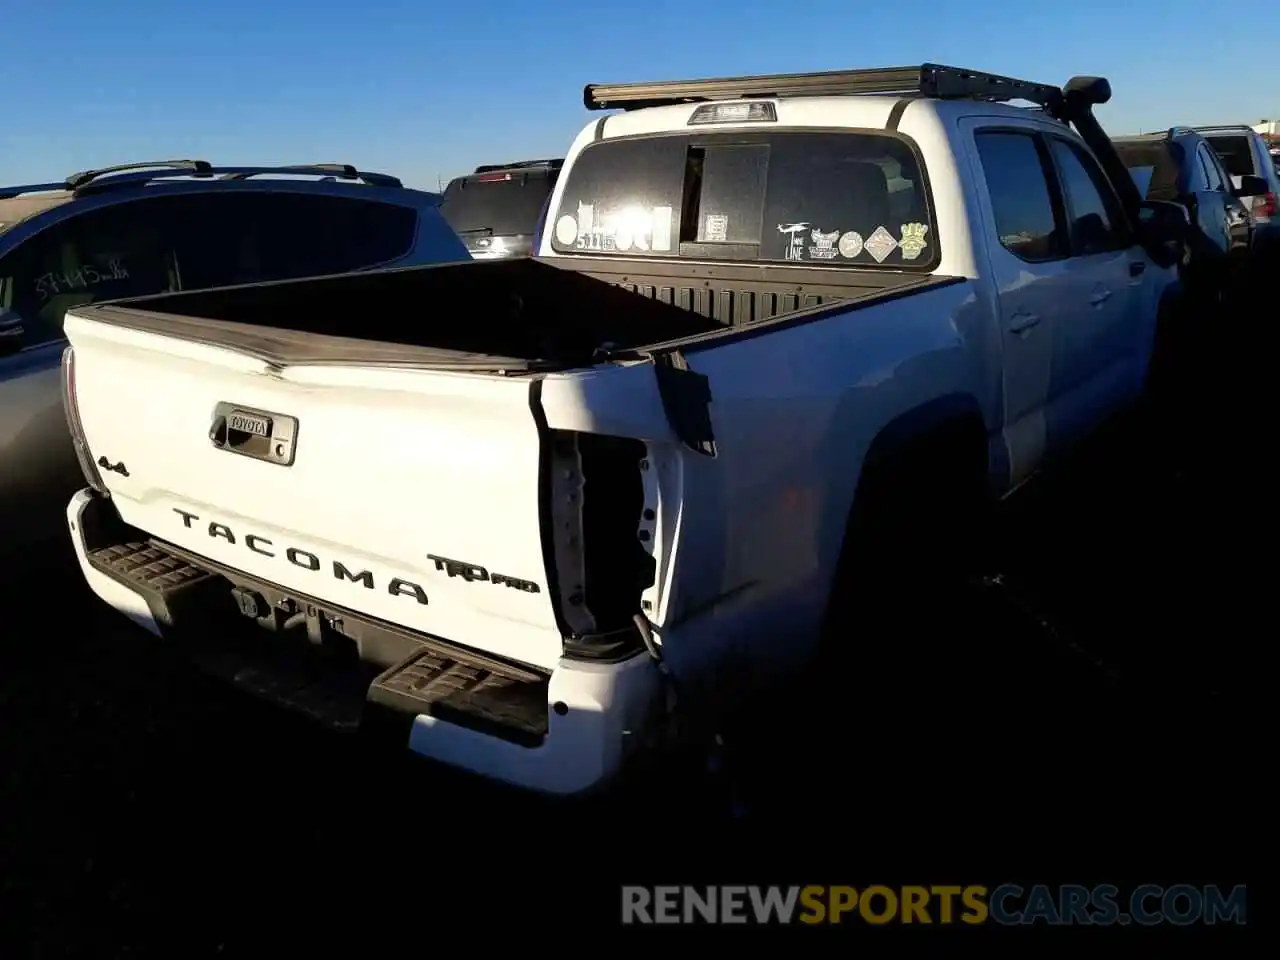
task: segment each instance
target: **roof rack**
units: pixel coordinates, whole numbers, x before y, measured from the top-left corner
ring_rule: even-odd
[[[994,101],[1024,100],[1052,109],[1064,95],[1060,87],[950,66],[926,63],[915,66],[646,83],[590,84],[584,88],[584,103],[588,110],[620,109],[631,110],[654,106],[717,100],[826,96],[875,95],[918,96],[941,99],[968,99]]]
[[[564,158],[532,160],[503,164],[489,164],[477,166],[473,173],[478,174],[503,170],[512,170],[539,167],[545,167],[549,169],[559,169],[563,167]]]
[[[128,163],[74,173],[66,178],[64,189],[75,191],[104,176],[123,172],[153,169],[161,169],[166,171],[183,171],[192,176],[210,176],[213,168],[206,160],[164,160],[162,161]]]
[[[275,167],[256,167],[234,168],[228,173],[221,175],[221,179],[234,180],[241,180],[256,176],[269,175],[315,175],[327,180],[358,180],[373,186],[399,188],[404,186],[400,179],[390,175],[360,170],[351,164],[329,163],[298,164]]]
[[[1189,128],[1196,131],[1224,131],[1257,132],[1251,127],[1245,124],[1202,124]]]
[[[172,160],[167,161],[128,163],[72,174],[62,181],[0,188],[0,199],[10,199],[27,194],[64,191],[82,195],[141,185],[154,181],[179,176],[233,180],[243,180],[258,176],[283,175],[315,176],[325,180],[360,181],[373,186],[403,188],[403,182],[390,175],[359,170],[352,165],[327,163],[274,166],[234,166],[216,167],[203,160]]]

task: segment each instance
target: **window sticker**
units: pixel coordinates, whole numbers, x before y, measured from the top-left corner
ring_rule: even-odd
[[[563,245],[571,244],[579,250],[589,252],[666,251],[671,249],[671,206],[655,207],[650,210],[639,206],[627,207],[615,212],[598,212],[593,203],[578,203],[577,217],[563,215],[557,223],[557,240]]]
[[[850,259],[856,258],[864,249],[864,241],[862,235],[855,231],[847,231],[840,236],[838,243],[838,249],[841,256]]]
[[[835,230],[827,233],[814,229],[810,235],[812,242],[808,249],[810,259],[825,260],[833,259],[838,254],[837,242],[840,236],[840,230]]]
[[[898,246],[897,242],[882,224],[867,238],[864,244],[864,249],[879,263],[883,263],[890,253]]]
[[[903,223],[900,228],[901,239],[899,243],[904,260],[916,260],[927,245],[924,235],[928,230],[928,226],[920,222]]]
[[[653,250],[659,252],[670,251],[672,247],[671,230],[673,209],[669,206],[655,206],[651,214],[651,240]]]
[[[805,234],[811,226],[808,222],[797,222],[799,223],[778,224],[777,228],[779,232],[787,236],[787,245],[784,259],[788,261],[803,261]]]
[[[728,215],[714,215],[708,214],[705,219],[704,228],[705,242],[723,242],[727,240]]]
[[[578,222],[573,216],[563,215],[556,222],[555,232],[556,238],[561,245],[568,246],[574,244],[578,235]]]

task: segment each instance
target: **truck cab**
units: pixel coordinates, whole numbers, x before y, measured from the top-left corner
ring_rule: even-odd
[[[1157,302],[1174,279],[1168,250],[1143,249],[1141,207],[1175,229],[1181,215],[1167,204],[1143,203],[1105,135],[1088,141],[1052,110],[1052,88],[999,78],[990,81],[998,97],[1036,102],[1033,109],[965,97],[929,97],[908,89],[855,96],[823,95],[853,81],[883,92],[897,80],[889,70],[836,74],[587,88],[587,104],[598,109],[624,108],[587,126],[574,141],[552,199],[539,254],[548,261],[701,312],[727,327],[746,329],[791,311],[840,298],[826,286],[845,277],[886,287],[927,276],[964,278],[977,302],[1000,316],[998,325],[960,331],[985,357],[981,375],[998,374],[986,386],[966,386],[990,424],[1001,424],[992,451],[993,483],[1006,490],[1016,486],[1141,392],[1154,333]]]

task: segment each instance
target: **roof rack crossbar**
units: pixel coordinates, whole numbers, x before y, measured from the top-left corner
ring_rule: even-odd
[[[852,70],[645,83],[589,84],[584,88],[584,103],[588,110],[622,109],[631,110],[654,106],[720,100],[814,96],[888,95],[995,101],[1023,100],[1052,109],[1064,96],[1061,87],[1017,79],[964,68],[926,63],[916,66],[893,67]]]
[[[104,176],[117,173],[152,169],[161,170],[180,170],[194,176],[209,176],[213,167],[206,161],[200,160],[179,159],[157,161],[128,163],[73,173],[65,179],[64,189],[77,190]]]

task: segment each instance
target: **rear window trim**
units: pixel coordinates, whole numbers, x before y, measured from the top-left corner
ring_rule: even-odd
[[[933,201],[932,184],[923,153],[915,139],[899,130],[882,127],[817,126],[789,124],[775,125],[761,123],[737,129],[727,126],[713,130],[683,128],[606,137],[587,142],[563,167],[552,195],[555,201],[554,210],[549,207],[547,213],[548,223],[558,214],[566,188],[572,178],[572,170],[587,151],[603,144],[675,137],[688,139],[691,146],[725,144],[727,137],[761,134],[791,134],[870,135],[895,139],[910,151],[920,173],[930,228],[934,232],[926,251],[932,251],[928,258],[912,264],[879,265],[862,263],[830,269],[866,269],[878,272],[900,272],[914,274],[930,274],[941,264],[944,239],[938,231],[937,209]],[[774,260],[728,261],[723,257],[694,258],[677,256],[633,258],[645,262],[658,261],[685,263],[721,261],[773,268],[823,268],[810,263],[792,264]],[[564,251],[557,248],[555,238],[551,234],[549,241],[553,256],[572,256],[609,262],[629,259],[623,256],[581,251]]]

